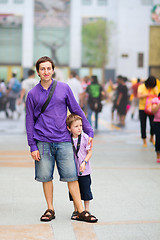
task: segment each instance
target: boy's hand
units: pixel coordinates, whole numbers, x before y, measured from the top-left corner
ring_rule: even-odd
[[[84,172],[85,170],[85,162],[82,162],[80,166],[80,172]]]

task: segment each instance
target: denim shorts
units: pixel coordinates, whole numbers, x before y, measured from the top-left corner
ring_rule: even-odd
[[[37,146],[39,150],[40,154],[40,161],[35,161],[35,180],[42,182],[48,182],[52,180],[54,171],[55,163],[56,162],[57,167],[60,178],[60,181],[69,182],[78,180],[75,162],[74,159],[74,155],[72,145],[70,142],[66,142],[54,143],[45,142],[37,141]]]

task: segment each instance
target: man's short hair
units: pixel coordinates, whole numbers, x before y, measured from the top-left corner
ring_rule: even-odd
[[[71,127],[72,123],[78,120],[81,120],[82,122],[82,118],[78,115],[74,114],[71,114],[67,116],[66,123],[69,128]]]
[[[39,71],[39,65],[42,63],[46,62],[50,62],[52,66],[52,67],[54,71],[55,65],[51,58],[47,57],[48,56],[44,56],[40,58],[39,58],[36,63],[36,69],[38,73]]]
[[[15,77],[16,77],[17,74],[14,72],[12,74],[13,79]]]
[[[35,74],[35,71],[33,69],[29,69],[28,72],[28,76],[31,76]]]
[[[70,74],[74,77],[78,76],[76,75],[78,74],[74,71],[70,71],[72,72]]]

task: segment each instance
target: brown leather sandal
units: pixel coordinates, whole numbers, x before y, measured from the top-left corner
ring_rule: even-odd
[[[77,218],[74,220],[87,222],[94,223],[98,221],[98,219],[93,215],[91,215],[88,211],[84,211],[81,213],[78,212]]]
[[[55,214],[54,210],[49,209],[48,208],[42,216],[41,215],[40,221],[47,222],[53,220],[51,219],[55,219]]]
[[[78,212],[79,211],[74,211],[72,214],[71,219],[73,220],[77,220]]]

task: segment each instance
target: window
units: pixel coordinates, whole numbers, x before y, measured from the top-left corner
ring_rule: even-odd
[[[16,4],[23,4],[24,2],[24,0],[14,0],[13,2]]]
[[[92,4],[92,0],[82,0],[82,5],[91,5]]]
[[[97,0],[97,2],[99,6],[103,6],[107,5],[107,0]]]
[[[141,4],[144,5],[149,6],[153,4],[153,0],[141,0]]]
[[[143,67],[144,63],[144,54],[142,53],[138,53],[138,67]]]
[[[7,4],[8,2],[8,0],[0,0],[0,4]]]
[[[128,58],[129,57],[127,53],[124,53],[120,55],[122,56],[120,57],[124,58]]]

